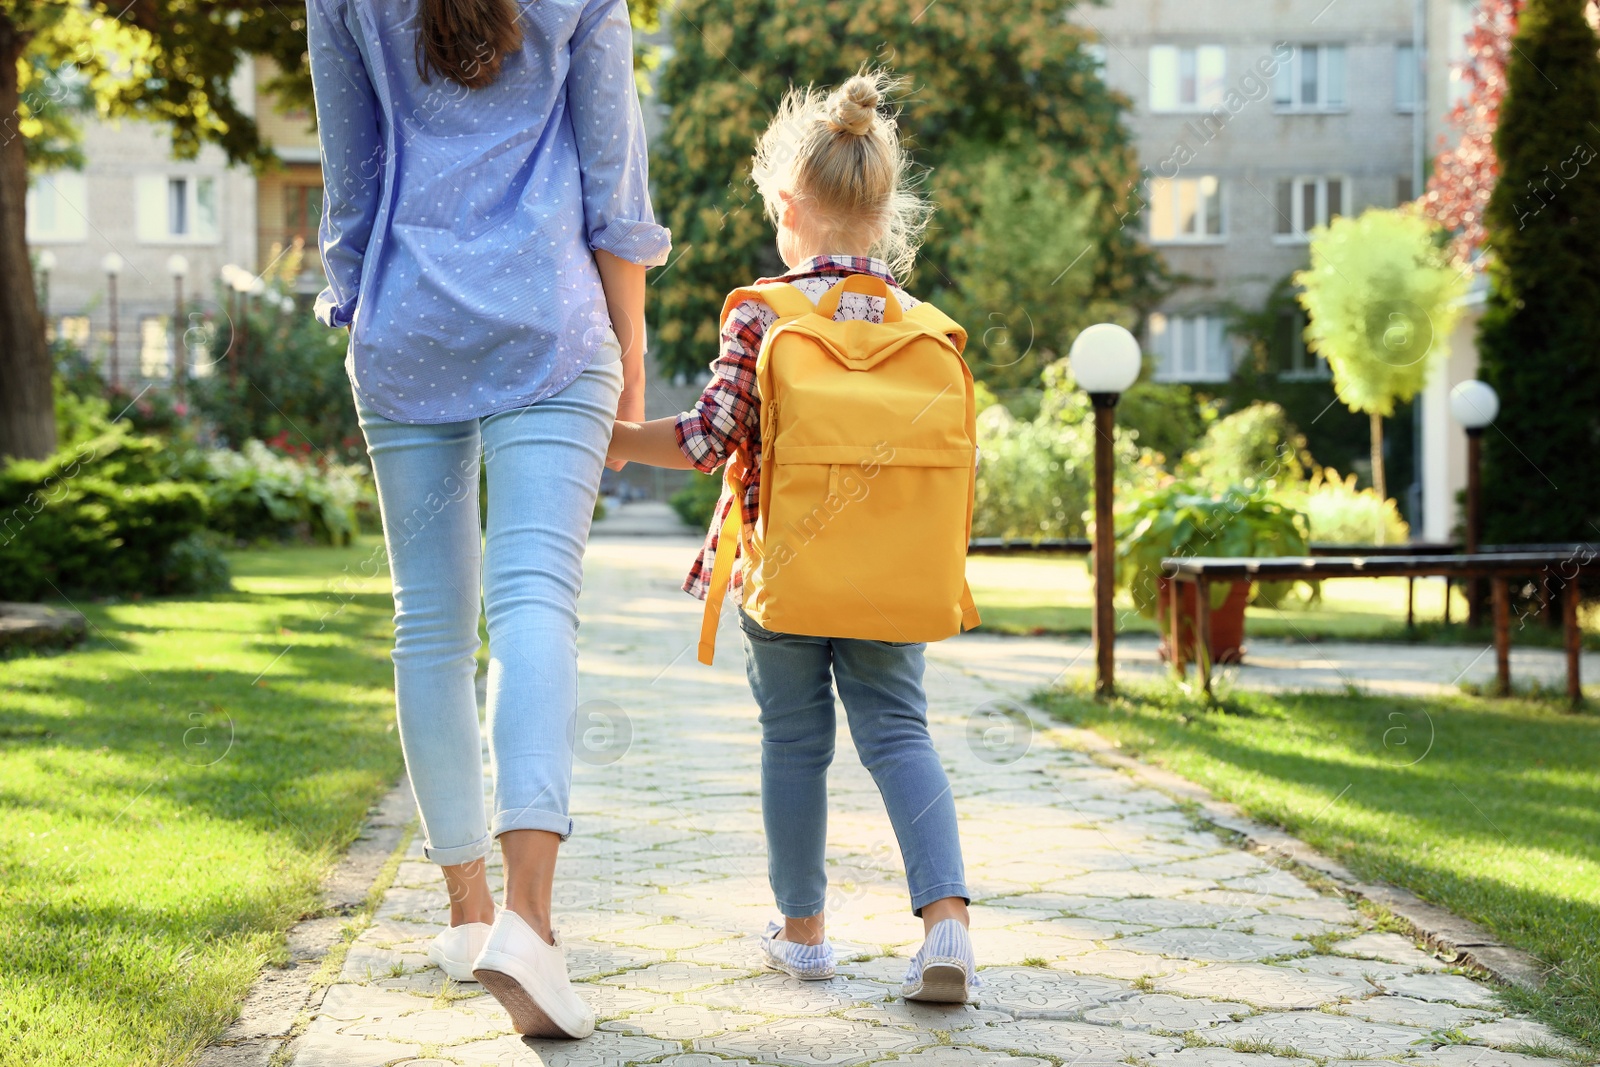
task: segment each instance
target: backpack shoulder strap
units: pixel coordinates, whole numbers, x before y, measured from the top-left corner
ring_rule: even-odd
[[[947,315],[930,303],[923,302],[917,305],[905,314],[905,318],[922,326],[930,332],[950,337],[956,348],[958,353],[963,352],[967,338],[967,331]]]
[[[725,301],[719,322],[725,324],[728,317],[738,305],[748,300],[760,300],[776,312],[780,320],[795,318],[815,312],[815,306],[800,290],[785,282],[770,282],[764,284],[739,288],[730,293]]]

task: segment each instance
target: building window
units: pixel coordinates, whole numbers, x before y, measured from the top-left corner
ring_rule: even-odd
[[[1416,196],[1412,175],[1406,174],[1397,176],[1396,183],[1396,206],[1402,205],[1411,202]]]
[[[1208,175],[1191,178],[1151,178],[1148,189],[1149,201],[1150,237],[1152,241],[1175,243],[1217,242],[1223,239],[1225,234],[1221,184],[1218,177]]]
[[[1151,47],[1149,54],[1151,91],[1150,108],[1152,112],[1206,111],[1222,105],[1225,89],[1225,48],[1219,45],[1185,46],[1158,45]]]
[[[1149,320],[1150,347],[1157,355],[1156,379],[1161,381],[1216,382],[1229,380],[1232,372],[1232,355],[1223,318],[1213,315],[1172,316],[1156,313]]]
[[[1325,359],[1309,351],[1305,341],[1305,331],[1309,321],[1301,309],[1286,311],[1280,320],[1282,333],[1279,339],[1279,349],[1283,354],[1282,368],[1279,377],[1290,380],[1327,380],[1331,375]]]
[[[88,315],[72,315],[62,317],[59,321],[57,329],[57,338],[81,352],[87,350],[91,336],[91,321]]]
[[[218,214],[216,180],[212,177],[192,176],[141,175],[136,178],[136,228],[140,241],[155,243],[210,243],[218,240]]]
[[[1282,179],[1278,181],[1276,197],[1276,238],[1286,241],[1304,241],[1314,227],[1327,225],[1331,219],[1345,213],[1344,194],[1344,179],[1335,177]]]
[[[291,241],[298,237],[309,245],[315,245],[323,211],[323,189],[322,185],[290,184],[282,188],[286,238]]]
[[[1275,102],[1278,110],[1299,111],[1320,111],[1341,110],[1346,107],[1346,57],[1344,45],[1295,45],[1291,59],[1280,66],[1276,79]]]
[[[139,363],[141,376],[147,379],[162,379],[170,376],[171,356],[168,322],[166,316],[145,316],[140,319],[140,352]]]
[[[80,242],[86,240],[88,231],[86,187],[84,175],[73,171],[58,171],[40,175],[30,184],[26,197],[26,241],[48,243]]]
[[[1419,89],[1420,75],[1416,49],[1410,42],[1396,45],[1395,52],[1395,77],[1394,81],[1395,107],[1397,111],[1409,113],[1418,107],[1420,94]]]

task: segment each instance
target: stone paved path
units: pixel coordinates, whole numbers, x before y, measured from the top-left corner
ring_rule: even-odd
[[[927,673],[936,739],[950,769],[962,823],[983,987],[977,1005],[939,1008],[903,1003],[895,993],[921,926],[908,912],[898,852],[876,791],[843,739],[832,779],[830,930],[845,961],[834,981],[808,984],[760,971],[754,934],[771,917],[757,791],[758,733],[734,635],[726,624],[715,669],[693,662],[698,606],[677,592],[687,542],[595,541],[582,605],[583,731],[573,802],[578,831],[564,848],[555,901],[573,975],[601,1020],[595,1036],[582,1042],[524,1041],[510,1032],[508,1018],[476,984],[454,985],[425,961],[426,941],[448,918],[442,882],[415,841],[373,924],[355,940],[341,975],[294,1049],[296,1067],[410,1065],[762,1067],[893,1063],[905,1067],[1031,1067],[1128,1062],[1274,1067],[1388,1058],[1423,1067],[1498,1067],[1558,1063],[1562,1042],[1536,1023],[1510,1015],[1490,987],[1451,973],[1400,936],[1373,931],[1353,908],[1195,826],[1167,797],[1056,745],[1041,729],[1005,715],[1003,698],[1024,696],[1050,666],[1004,658],[988,642],[959,640],[940,645]]]

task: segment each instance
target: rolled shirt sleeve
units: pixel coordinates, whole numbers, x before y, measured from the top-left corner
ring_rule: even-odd
[[[324,181],[324,211],[319,232],[319,246],[328,284],[316,301],[315,314],[319,321],[332,328],[351,324],[357,303],[365,255],[378,211],[386,154],[379,122],[379,103],[357,43],[345,19],[355,17],[346,0],[310,0],[307,4],[309,57],[321,146]]]
[[[656,224],[649,195],[647,148],[633,71],[631,26],[625,0],[589,0],[572,36],[570,65],[567,77],[567,99],[581,167],[585,226],[590,249],[602,250],[643,266],[660,266],[667,261],[671,245],[670,231]]]

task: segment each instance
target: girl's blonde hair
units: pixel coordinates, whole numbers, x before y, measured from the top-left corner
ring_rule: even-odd
[[[870,253],[886,261],[897,277],[911,270],[932,208],[913,187],[909,157],[900,144],[895,114],[883,106],[886,95],[899,84],[886,70],[865,68],[831,92],[811,86],[789,90],[774,119],[758,141],[751,175],[763,198],[769,218],[776,226],[783,206],[778,192],[786,191],[803,202],[833,235],[874,232]]]

